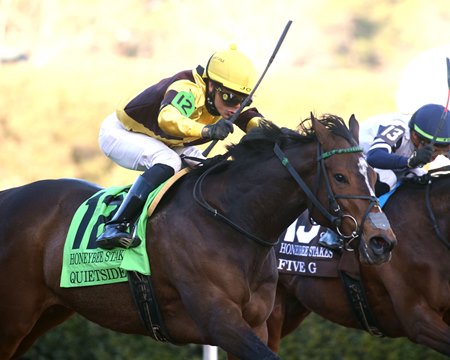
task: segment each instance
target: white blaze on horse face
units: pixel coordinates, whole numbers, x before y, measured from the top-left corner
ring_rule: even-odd
[[[359,159],[358,163],[358,167],[359,171],[363,176],[365,180],[367,187],[371,196],[375,196],[374,190],[372,188],[369,181],[368,172],[368,164],[365,158],[361,156]]]

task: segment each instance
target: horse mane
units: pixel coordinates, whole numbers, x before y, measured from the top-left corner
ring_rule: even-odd
[[[227,160],[239,166],[241,163],[248,164],[258,161],[262,161],[266,158],[273,156],[273,148],[276,143],[282,148],[295,144],[302,143],[310,143],[316,141],[317,137],[312,125],[311,118],[313,115],[301,121],[296,130],[278,126],[270,120],[265,119],[260,122],[259,126],[252,129],[236,144],[226,145],[227,152],[205,160],[202,165],[190,172],[193,174],[204,171],[220,162],[225,162],[228,158],[233,160]],[[356,143],[350,131],[343,120],[338,116],[330,114],[324,114],[319,118],[315,118],[334,134],[344,138],[352,145]]]

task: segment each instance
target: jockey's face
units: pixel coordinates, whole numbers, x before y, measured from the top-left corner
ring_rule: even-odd
[[[433,148],[434,148],[433,156],[433,160],[439,155],[443,155],[449,158],[450,144],[434,144]]]
[[[215,91],[214,103],[216,108],[219,113],[223,118],[228,119],[239,109],[241,104],[245,99],[245,95],[236,93],[231,90],[219,85],[214,85],[210,83],[211,91],[214,89]],[[250,103],[246,104],[250,106]]]
[[[432,160],[433,160],[439,155],[443,155],[447,157],[450,150],[450,144],[433,144],[433,151]],[[421,139],[417,147],[419,149],[422,147],[431,143],[430,141]]]

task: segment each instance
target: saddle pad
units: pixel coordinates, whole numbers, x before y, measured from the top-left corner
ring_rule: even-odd
[[[102,233],[105,223],[112,217],[119,207],[130,186],[108,188],[98,192],[85,201],[77,210],[71,222],[65,242],[60,287],[71,287],[90,286],[115,283],[128,281],[127,271],[135,271],[145,275],[150,275],[150,266],[145,244],[146,228],[148,216],[147,211],[153,200],[165,183],[152,192],[149,196],[137,223],[137,236],[142,240],[139,246],[129,249],[117,248],[109,250],[105,250],[96,247],[95,240]]]
[[[339,269],[342,265],[343,258],[340,253],[332,251],[319,245],[320,233],[327,229],[318,225],[312,225],[309,218],[309,212],[305,210],[288,228],[280,237],[280,241],[276,247],[277,266],[279,273],[307,276],[324,277],[339,277]],[[401,185],[400,181],[391,191],[379,197],[380,206],[383,207],[391,196],[397,189]]]
[[[280,241],[276,247],[277,266],[279,273],[307,276],[324,277],[339,277],[337,269],[340,258],[340,254],[323,247],[318,244],[319,236],[319,232],[327,230],[317,225],[311,225],[309,218],[308,211],[306,211],[281,235]]]

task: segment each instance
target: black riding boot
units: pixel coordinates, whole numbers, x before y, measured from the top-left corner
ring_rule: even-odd
[[[174,173],[173,167],[163,164],[156,164],[139,176],[128,192],[123,202],[111,220],[105,224],[104,232],[96,239],[97,248],[110,249],[117,247],[129,248],[138,246],[140,242],[133,239],[128,229],[136,220],[139,216],[146,201],[149,194],[155,189],[164,181],[171,177]]]
[[[327,229],[326,232],[322,232],[320,235],[320,238],[318,242],[319,244],[320,245],[331,250],[338,250],[342,248],[343,247],[343,243],[342,239],[340,239],[336,233],[330,229]]]

